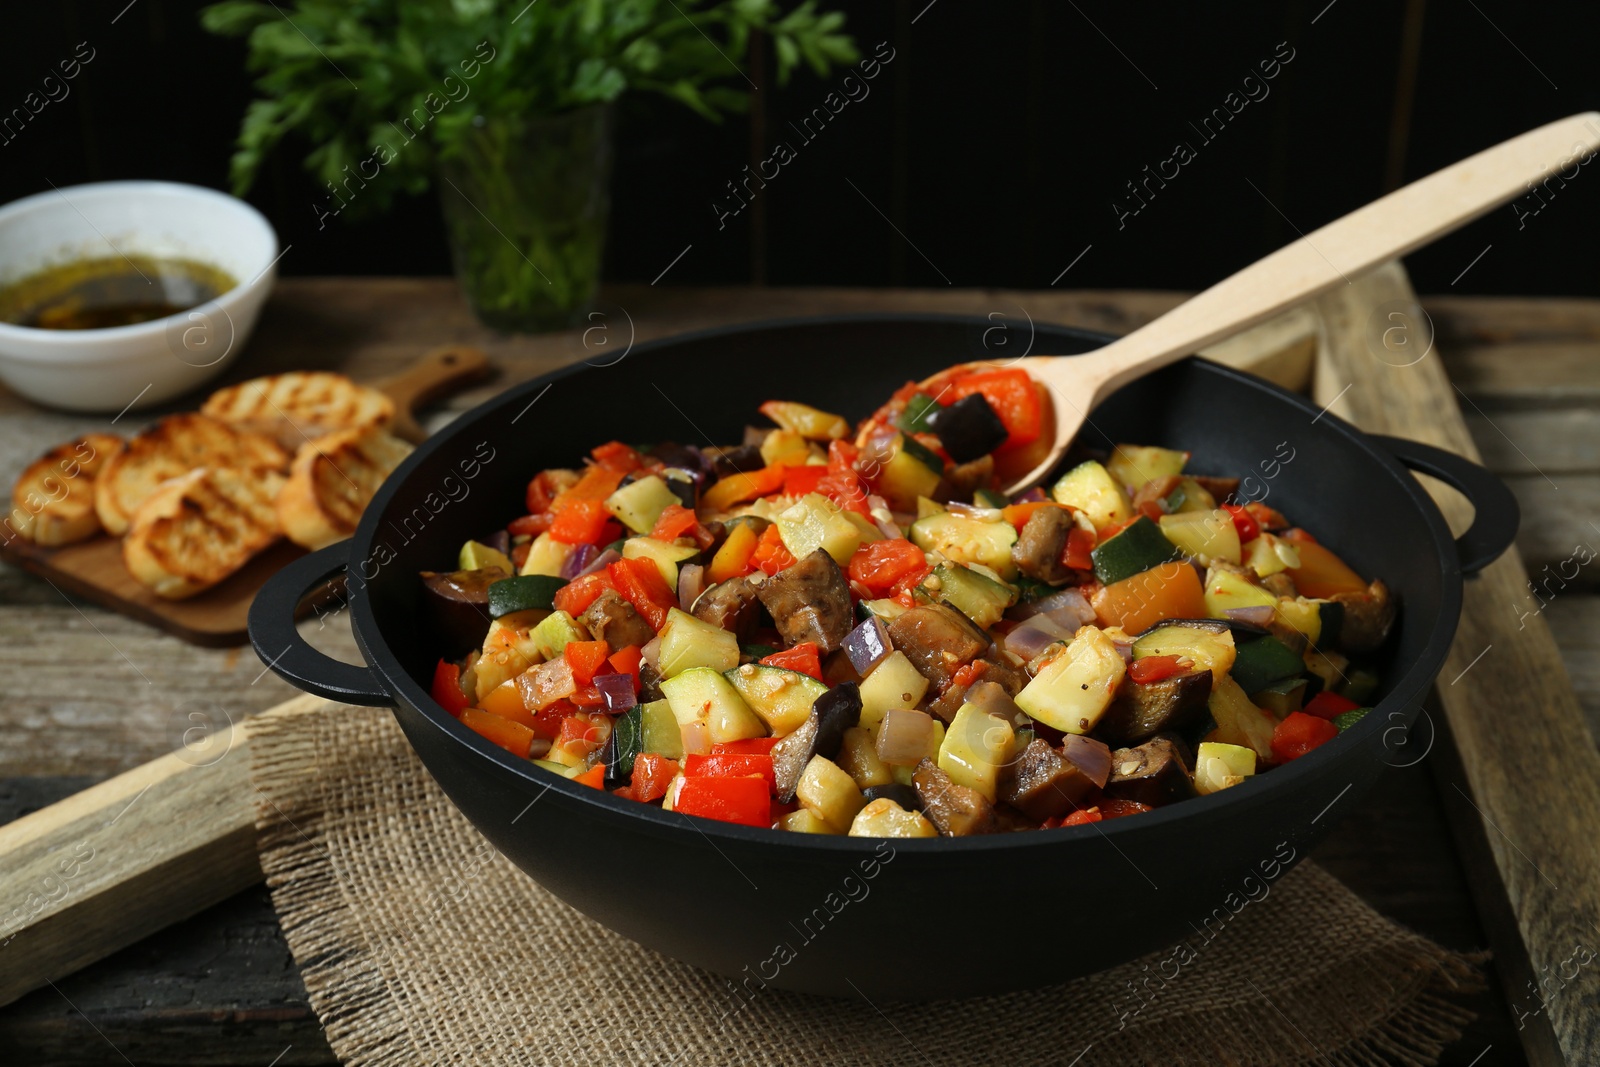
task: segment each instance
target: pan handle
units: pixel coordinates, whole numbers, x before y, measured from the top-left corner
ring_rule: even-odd
[[[392,706],[396,703],[371,668],[337,661],[314,648],[301,637],[294,623],[300,606],[307,597],[346,571],[352,542],[345,540],[310,554],[282,568],[268,580],[255,597],[248,614],[248,631],[253,648],[270,669],[300,690],[337,702],[367,706]]]
[[[1454,453],[1408,439],[1381,435],[1370,435],[1374,441],[1389,451],[1405,466],[1440,479],[1465,495],[1474,507],[1474,516],[1470,528],[1455,541],[1463,576],[1473,576],[1494,561],[1513,544],[1520,522],[1520,509],[1517,499],[1502,480],[1485,468]]]

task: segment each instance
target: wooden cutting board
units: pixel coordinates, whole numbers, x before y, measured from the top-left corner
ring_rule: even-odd
[[[281,567],[306,553],[304,549],[282,540],[251,560],[246,566],[219,585],[179,602],[160,598],[134,579],[124,567],[120,539],[100,535],[85,542],[56,548],[43,547],[21,539],[0,544],[0,559],[43,578],[62,592],[106,607],[203,647],[233,647],[247,643],[246,617],[255,593]],[[415,444],[426,437],[415,415],[421,407],[488,375],[492,367],[484,353],[475,347],[452,345],[432,350],[404,372],[372,384],[393,399],[397,411],[390,431]]]

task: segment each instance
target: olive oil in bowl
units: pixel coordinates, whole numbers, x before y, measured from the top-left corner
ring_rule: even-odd
[[[0,321],[20,326],[54,330],[89,330],[130,325],[168,317],[210,301],[238,285],[225,270],[186,258],[135,255],[78,260],[54,266],[0,286]]]

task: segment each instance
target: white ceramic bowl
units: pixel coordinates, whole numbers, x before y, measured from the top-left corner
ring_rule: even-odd
[[[0,208],[0,285],[56,264],[120,254],[188,258],[223,269],[240,283],[212,301],[162,319],[125,326],[85,330],[38,329],[0,322],[0,380],[19,394],[46,405],[77,411],[103,412],[150,406],[184,393],[219,373],[238,355],[272,286],[279,243],[273,228],[259,212],[241,200],[207,188],[169,182],[123,181],[80,185],[33,195]]]

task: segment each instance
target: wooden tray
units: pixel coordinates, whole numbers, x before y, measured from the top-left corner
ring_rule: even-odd
[[[246,619],[254,594],[276,570],[306,553],[299,547],[283,540],[252,559],[246,566],[220,584],[193,597],[177,601],[162,599],[134,579],[124,567],[120,539],[100,536],[81,543],[55,548],[42,547],[22,539],[0,544],[0,559],[44,578],[62,592],[90,601],[148,624],[194,644],[206,647],[232,647],[247,644]],[[416,419],[417,409],[488,375],[490,364],[482,350],[460,345],[435,348],[402,373],[374,384],[395,402],[396,415],[390,430],[405,439],[418,444],[425,436]]]

